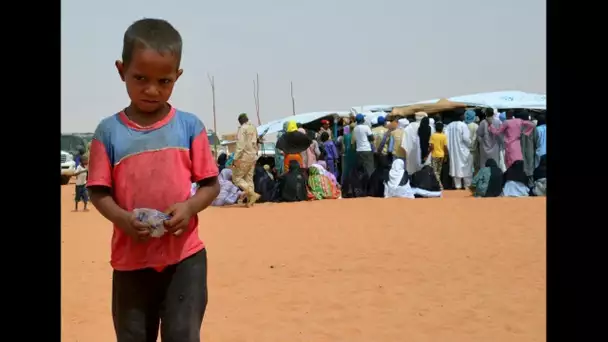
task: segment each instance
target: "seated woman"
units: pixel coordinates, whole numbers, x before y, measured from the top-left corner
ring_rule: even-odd
[[[385,184],[384,197],[387,198],[395,197],[398,198],[408,198],[413,199],[415,198],[414,193],[411,188],[409,182],[409,176],[407,172],[404,167],[404,160],[398,158],[393,161],[391,168],[389,172],[389,180]]]
[[[232,183],[232,170],[229,168],[225,168],[219,173],[218,179],[220,186],[220,192],[217,198],[212,202],[211,206],[218,206],[231,205],[236,203],[240,199],[242,200],[244,196],[244,192]]]
[[[343,181],[342,186],[342,196],[345,198],[351,198],[366,197],[368,194],[368,186],[369,178],[362,165],[361,164],[350,170]]]
[[[375,155],[376,163],[377,167],[376,168],[370,177],[368,184],[368,196],[373,197],[384,197],[385,182],[389,181],[389,174],[391,167],[387,156],[377,154]]]
[[[500,197],[502,190],[503,174],[497,163],[494,159],[488,159],[485,164],[485,167],[481,168],[472,181],[471,187],[474,197]]]
[[[410,198],[412,199],[416,197],[441,197],[442,191],[430,191],[418,188],[412,188],[410,185],[410,178],[404,167],[404,163],[403,159],[399,158],[393,161],[389,175],[389,180],[385,184],[385,198],[395,197],[400,198]]]
[[[220,172],[226,167],[226,163],[228,159],[228,155],[225,152],[221,152],[217,159],[218,171]]]
[[[530,189],[526,184],[528,184],[528,178],[524,170],[524,164],[523,160],[516,160],[507,170],[504,175],[504,184],[502,194],[502,196],[507,197],[528,197]]]
[[[332,174],[328,172],[318,164],[313,164],[309,169],[308,185],[309,191],[311,195],[310,197],[317,200],[326,199],[335,199],[340,198],[341,192],[334,177],[333,181],[327,174]]]
[[[414,173],[411,178],[410,183],[411,188],[414,193],[415,198],[436,198],[442,196],[442,192],[441,187],[437,179],[431,166],[426,164],[422,169]]]
[[[305,179],[300,168],[300,164],[295,160],[291,160],[289,166],[289,171],[279,177],[279,201],[284,202],[294,202],[307,200],[307,192]]]
[[[262,166],[257,164],[254,171],[254,191],[260,195],[259,203],[270,202],[273,200],[274,195],[276,191],[276,183],[274,180],[273,176],[269,171],[270,169],[268,165]]]
[[[540,156],[540,161],[539,166],[535,169],[533,174],[534,186],[531,191],[531,195],[536,196],[546,196],[546,155]]]

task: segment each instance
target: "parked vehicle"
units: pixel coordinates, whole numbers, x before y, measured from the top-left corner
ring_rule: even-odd
[[[65,185],[68,184],[71,178],[75,171],[75,162],[72,154],[62,150],[61,153],[61,185]]]
[[[76,165],[74,158],[78,153],[81,148],[86,152],[87,146],[87,140],[80,136],[68,134],[61,134],[61,185],[67,185],[75,171]]]

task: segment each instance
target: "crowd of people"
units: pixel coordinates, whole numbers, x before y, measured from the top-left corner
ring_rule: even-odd
[[[468,190],[476,197],[498,197],[546,196],[546,123],[544,114],[537,115],[533,121],[530,111],[513,109],[499,114],[490,108],[482,111],[469,110],[457,112],[454,120],[445,125],[440,116],[431,118],[424,112],[415,113],[414,119],[378,117],[368,125],[362,114],[342,119],[335,138],[328,120],[322,120],[319,131],[308,130],[295,121],[286,122],[277,137],[297,131],[307,135],[312,143],[304,151],[297,153],[286,153],[279,149],[275,151],[274,166],[256,162],[259,139],[255,128],[249,121],[246,114],[240,114],[236,150],[230,157],[223,152],[218,158],[221,192],[212,205],[220,206],[244,202],[249,206],[257,202],[283,202],[360,197],[397,197],[401,198],[440,197],[445,189]]]

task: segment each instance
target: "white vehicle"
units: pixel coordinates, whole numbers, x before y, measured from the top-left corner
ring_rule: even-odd
[[[70,180],[75,171],[75,163],[73,155],[65,151],[61,151],[61,185],[65,185],[69,183]]]

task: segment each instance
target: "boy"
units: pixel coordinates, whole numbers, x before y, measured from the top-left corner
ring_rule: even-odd
[[[86,188],[88,169],[88,158],[84,155],[80,157],[80,163],[77,167],[74,176],[76,177],[75,194],[75,207],[74,211],[77,212],[78,210],[78,203],[83,200],[84,206],[83,211],[87,212],[88,197],[88,193]]]
[[[447,143],[447,136],[443,132],[444,124],[441,122],[437,122],[435,125],[436,132],[432,134],[429,141],[430,145],[431,153],[431,164],[434,171],[436,177],[440,185],[441,190],[443,190],[443,186],[441,182],[441,176],[442,166],[445,158],[448,154]]]
[[[111,263],[113,268],[112,313],[117,342],[139,342],[156,341],[159,327],[162,341],[199,341],[201,326],[207,302],[207,258],[203,243],[199,238],[197,213],[209,206],[219,192],[218,169],[212,155],[204,125],[195,115],[178,110],[167,103],[172,93],[174,85],[182,73],[180,66],[182,43],[181,35],[167,21],[156,19],[142,19],[131,25],[124,34],[122,61],[116,61],[115,65],[131,100],[130,105],[122,111],[105,119],[98,125],[91,145],[88,187],[91,192],[92,202],[103,216],[113,223]],[[150,208],[165,212],[171,217],[165,224],[167,231],[161,238],[151,238],[149,227],[137,220],[132,211],[137,208]],[[191,196],[191,181],[200,185],[195,194]]]

